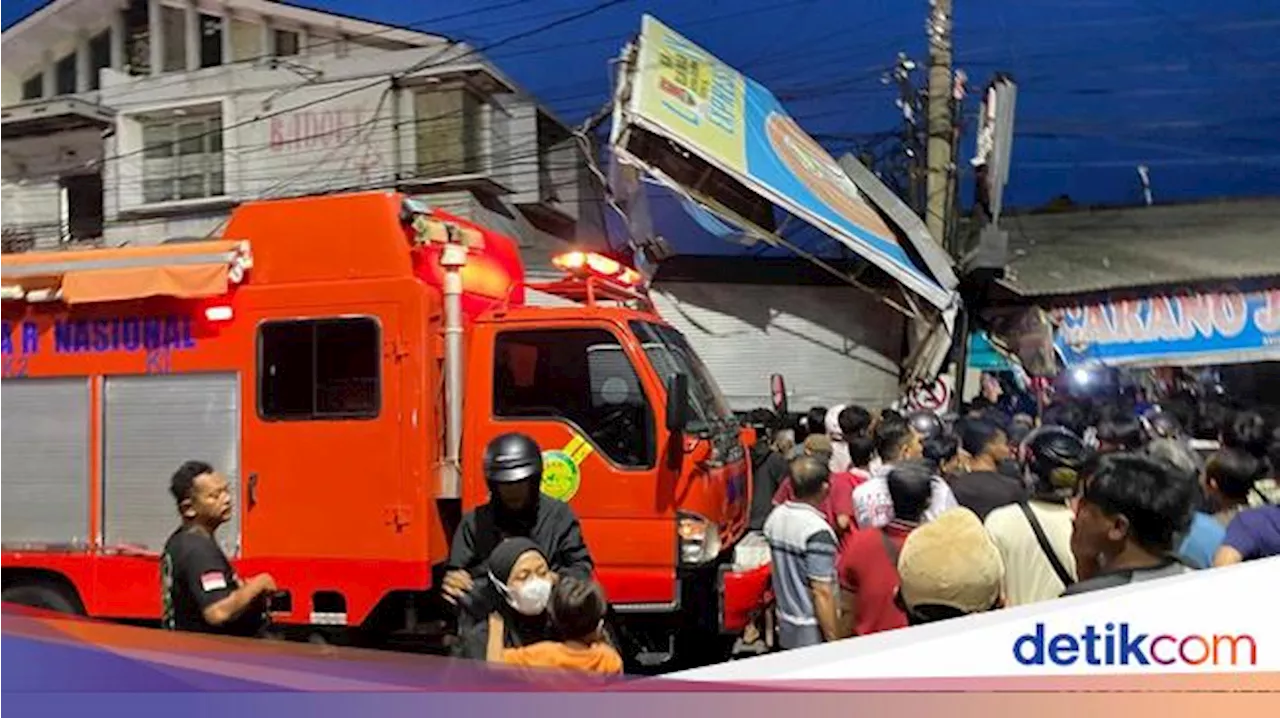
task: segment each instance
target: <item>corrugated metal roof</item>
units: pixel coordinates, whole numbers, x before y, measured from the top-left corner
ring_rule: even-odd
[[[1280,199],[1263,199],[1115,209],[1090,210],[1002,217],[1000,226],[1009,233],[1009,263],[1004,285],[1022,296],[1064,295],[1137,287],[1251,279],[1280,275]]]

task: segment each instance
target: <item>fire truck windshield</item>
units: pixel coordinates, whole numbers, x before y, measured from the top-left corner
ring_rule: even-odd
[[[711,432],[726,425],[735,426],[735,420],[718,386],[701,360],[681,333],[668,326],[642,321],[631,321],[630,325],[655,370],[664,381],[676,373],[684,373],[689,379],[690,420],[687,430],[693,433],[704,433]]]

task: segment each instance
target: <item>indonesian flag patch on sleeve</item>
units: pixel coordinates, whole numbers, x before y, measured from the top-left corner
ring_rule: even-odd
[[[221,590],[227,588],[227,582],[223,573],[219,571],[203,573],[200,578],[202,589],[206,592]]]

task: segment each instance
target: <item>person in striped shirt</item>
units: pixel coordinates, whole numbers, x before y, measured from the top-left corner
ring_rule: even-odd
[[[841,637],[838,617],[835,567],[837,554],[836,535],[820,508],[830,489],[828,460],[812,456],[803,456],[791,462],[790,473],[794,497],[775,507],[765,522],[764,533],[772,554],[772,583],[776,599],[780,648],[787,649],[813,645]]]

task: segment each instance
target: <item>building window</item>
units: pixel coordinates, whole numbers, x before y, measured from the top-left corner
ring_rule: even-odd
[[[167,6],[161,6],[161,31],[163,38],[163,60],[162,71],[167,72],[180,72],[186,70],[186,54],[187,40],[185,28],[185,10]]]
[[[57,61],[55,65],[55,95],[61,95],[75,94],[77,85],[76,56],[74,52]]]
[[[162,120],[143,121],[143,198],[145,203],[151,203],[221,196],[224,192],[224,180],[222,146],[222,123],[220,114],[200,117],[178,116]]]
[[[300,420],[375,418],[380,410],[380,364],[382,355],[379,326],[375,318],[356,318],[264,322],[259,330],[258,406],[263,419]]]
[[[24,82],[22,86],[22,99],[23,101],[40,99],[43,95],[43,73],[37,73]]]
[[[67,229],[70,241],[84,241],[102,237],[104,220],[103,183],[101,174],[86,174],[65,177],[61,178],[60,183],[67,211]]]
[[[145,0],[131,0],[125,11],[126,39],[125,47],[127,68],[130,75],[146,75],[150,73],[150,45],[151,41],[149,22],[149,2]]]
[[[481,173],[486,164],[482,155],[482,137],[483,103],[475,94],[463,88],[419,92],[415,97],[416,161],[417,176],[425,178],[434,178]]]
[[[95,90],[100,89],[100,71],[105,68],[109,68],[111,63],[111,30],[106,30],[92,37],[89,42],[90,66],[90,75],[88,79],[88,89]]]
[[[506,419],[551,419],[569,423],[583,433],[614,463],[623,467],[646,468],[654,466],[656,451],[653,413],[631,361],[616,337],[603,329],[559,329],[503,332],[497,337],[494,385],[494,415]]]
[[[199,18],[200,26],[200,66],[204,68],[218,66],[223,64],[223,45],[222,41],[223,25],[223,18],[217,16],[201,14]]]
[[[261,46],[262,34],[259,24],[233,18],[229,23],[231,35],[232,57],[228,61],[232,62],[251,61],[260,59],[265,52]]]
[[[274,31],[274,55],[278,57],[294,56],[299,54],[299,34],[296,32],[278,29]]]

